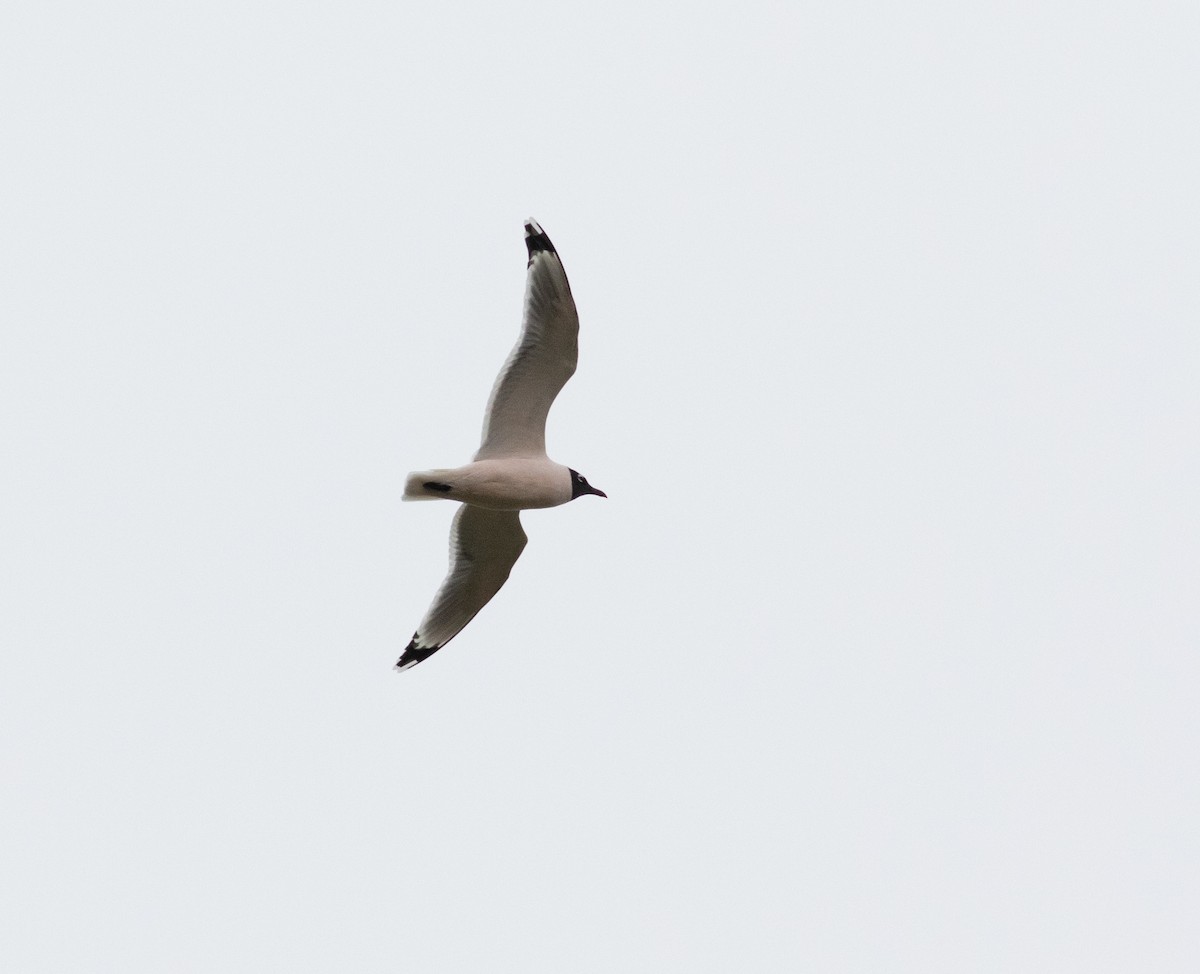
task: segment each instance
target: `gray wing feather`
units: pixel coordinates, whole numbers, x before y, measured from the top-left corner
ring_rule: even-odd
[[[447,643],[463,629],[504,584],[528,541],[516,511],[495,511],[463,504],[453,519],[450,536],[450,570],[396,667],[405,669],[427,658]]]
[[[545,455],[545,425],[549,409],[558,393],[575,371],[578,358],[578,316],[567,278],[558,254],[552,250],[537,250],[530,254],[525,294],[523,323],[520,335],[494,385],[485,414],[482,443],[474,459]]]

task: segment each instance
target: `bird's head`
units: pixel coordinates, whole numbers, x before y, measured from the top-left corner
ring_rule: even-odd
[[[607,498],[607,496],[604,492],[592,486],[583,475],[572,469],[569,469],[571,479],[572,495],[571,499],[573,500],[585,494],[592,494]]]

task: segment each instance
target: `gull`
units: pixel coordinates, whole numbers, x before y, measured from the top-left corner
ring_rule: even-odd
[[[428,658],[455,637],[503,586],[528,540],[519,520],[519,510],[554,507],[588,494],[607,497],[579,472],[548,459],[545,447],[545,424],[550,405],[577,367],[578,316],[563,265],[551,241],[535,220],[524,223],[528,261],[522,326],[519,338],[496,379],[485,412],[481,445],[472,462],[462,467],[412,472],[407,477],[403,500],[446,499],[461,502],[451,525],[449,571],[395,668],[405,670]]]

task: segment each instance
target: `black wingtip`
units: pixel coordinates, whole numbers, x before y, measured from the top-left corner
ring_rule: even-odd
[[[525,224],[525,238],[528,254],[531,260],[535,252],[542,252],[557,253],[552,243],[540,226],[534,219],[530,218]]]
[[[418,634],[414,633],[412,640],[396,663],[394,668],[398,671],[406,670],[428,658],[438,650],[441,646],[426,647],[417,645]]]

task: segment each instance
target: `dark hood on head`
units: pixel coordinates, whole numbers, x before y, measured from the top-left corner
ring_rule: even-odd
[[[602,491],[597,489],[590,485],[585,477],[572,469],[568,468],[571,476],[572,494],[572,500],[577,498],[586,494],[592,494],[604,497],[608,496]]]

